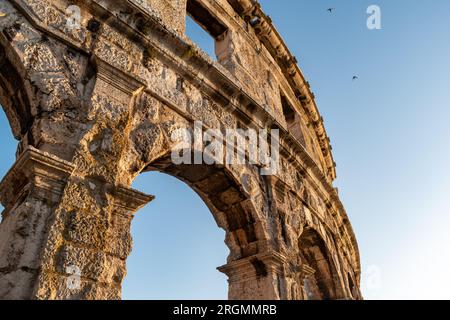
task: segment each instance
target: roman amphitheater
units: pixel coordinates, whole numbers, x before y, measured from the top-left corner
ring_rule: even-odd
[[[228,276],[230,299],[300,300],[305,299],[360,299],[360,263],[357,242],[345,210],[332,183],[336,176],[330,142],[310,88],[292,55],[271,21],[255,0],[5,0],[0,2],[0,100],[18,144],[15,163],[0,184],[0,198],[4,208],[0,230],[0,299],[120,299],[122,281],[126,273],[126,260],[132,248],[130,225],[136,212],[155,198],[130,188],[139,173],[155,170],[177,177],[197,192],[209,208],[219,227],[226,231],[225,242],[231,253],[219,270]],[[172,133],[181,127],[192,127],[195,121],[201,121],[205,129],[236,129],[279,130],[279,170],[274,175],[262,175],[258,164],[236,165],[176,165],[171,161]],[[216,57],[207,56],[185,33],[186,14],[193,18],[215,41]],[[79,270],[79,284],[73,285],[74,270]]]

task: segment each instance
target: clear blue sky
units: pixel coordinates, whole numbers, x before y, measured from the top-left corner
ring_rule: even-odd
[[[389,299],[450,298],[450,250],[446,247],[450,242],[450,21],[450,1],[446,0],[350,0],[262,0],[262,6],[272,19],[298,61],[314,92],[332,142],[338,177],[335,183],[353,224],[360,248],[363,273],[363,293],[366,299]],[[162,299],[171,298],[198,299],[225,299],[227,295],[226,278],[214,269],[225,263],[228,250],[223,242],[225,234],[216,225],[211,214],[196,194],[180,181],[166,175],[153,173],[140,176],[133,187],[157,196],[156,200],[138,213],[133,224],[134,250],[128,261],[128,272],[123,289],[124,298]],[[0,141],[3,148],[0,158],[0,174],[4,174],[13,162],[15,145],[6,120],[1,113]],[[380,5],[382,12],[382,30],[369,31],[366,26],[366,8],[372,4]],[[189,25],[190,34],[208,51],[212,51],[198,31]],[[381,281],[378,286],[373,286],[373,270],[380,270]],[[335,6],[333,15],[325,10]],[[359,76],[358,81],[352,81],[353,74]]]

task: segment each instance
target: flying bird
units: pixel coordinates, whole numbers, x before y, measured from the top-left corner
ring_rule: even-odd
[[[360,78],[357,76],[353,76],[352,81],[354,81]]]
[[[328,8],[327,11],[331,13],[336,9],[334,8]]]

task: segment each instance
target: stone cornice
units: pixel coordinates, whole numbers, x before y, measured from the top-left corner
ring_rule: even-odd
[[[0,183],[0,189],[3,189],[6,184],[10,183],[17,174],[23,174],[26,178],[30,178],[32,176],[38,176],[47,177],[53,179],[57,179],[61,177],[66,177],[70,176],[74,169],[74,165],[69,162],[39,150],[31,146],[28,146],[17,159],[13,167],[8,172]]]
[[[17,203],[17,199],[22,198],[27,193],[29,188],[38,189],[42,191],[34,194],[50,201],[57,201],[62,194],[69,177],[73,174],[75,168],[73,164],[54,156],[34,148],[35,147],[28,146],[19,157],[13,166],[0,183],[0,200],[4,206],[7,212]],[[153,195],[148,195],[130,188],[119,186],[109,185],[108,192],[114,197],[114,206],[121,209],[126,212],[134,213],[155,198]]]
[[[35,147],[28,146],[19,157],[13,166],[0,183],[0,200],[8,212],[15,203],[17,199],[21,197],[30,183],[36,188],[40,189],[47,196],[49,201],[56,200],[61,194],[68,178],[74,170],[74,166],[68,162],[34,148]]]
[[[117,207],[122,208],[129,212],[135,212],[156,198],[152,195],[148,195],[138,191],[130,188],[120,187],[113,187],[112,195],[114,196],[114,205]]]
[[[305,264],[302,264],[301,269],[303,273],[307,276],[314,275],[316,271],[316,270],[309,266]]]
[[[29,23],[35,28],[39,31],[49,34],[54,38],[68,45],[68,46],[88,55],[89,51],[88,49],[73,41],[74,40],[62,32],[54,28],[48,26],[41,21],[41,17],[38,17],[28,6],[23,0],[9,0],[20,13],[24,15]]]
[[[118,89],[131,96],[140,89],[146,87],[143,80],[120,71],[106,62],[95,57],[94,61],[97,68],[97,74],[98,78],[104,81],[110,85]]]
[[[269,252],[262,253],[231,262],[226,265],[216,268],[221,272],[225,274],[229,277],[229,282],[240,282],[260,276],[262,271],[262,273],[282,274],[284,271],[284,265],[286,262],[286,258],[279,253],[272,251]],[[257,271],[260,267],[262,270]]]

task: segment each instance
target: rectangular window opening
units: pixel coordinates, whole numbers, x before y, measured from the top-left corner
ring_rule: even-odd
[[[202,49],[206,53],[212,58],[217,61],[217,47],[220,41],[222,41],[223,36],[227,30],[227,28],[205,8],[196,0],[187,0],[186,35]]]
[[[281,100],[283,112],[285,119],[289,126],[295,122],[295,112],[294,110],[289,103],[286,97],[282,93],[281,98]]]
[[[301,120],[299,115],[291,105],[287,99],[287,98],[282,92],[281,97],[281,101],[283,113],[287,124],[288,129],[293,136],[305,147],[305,141],[304,136],[301,125]]]

